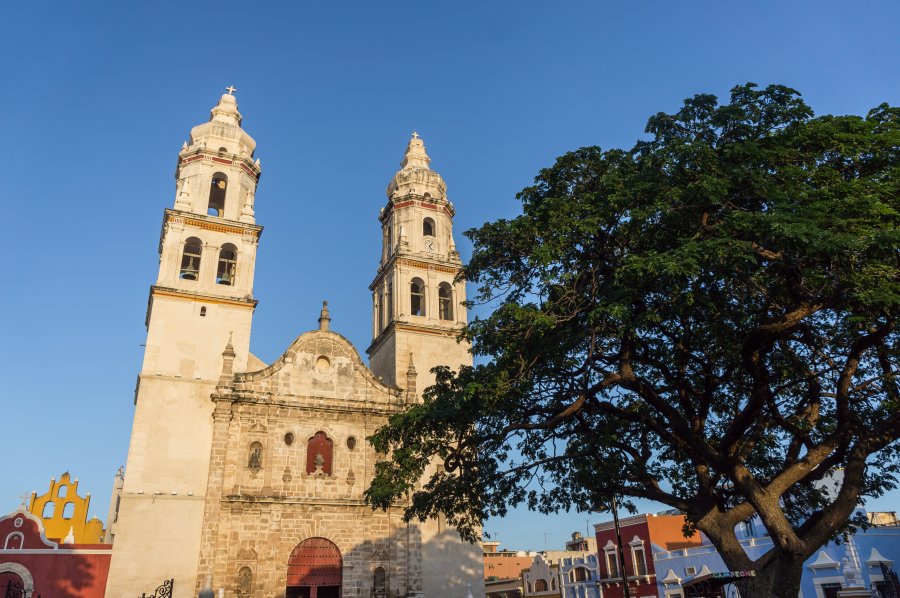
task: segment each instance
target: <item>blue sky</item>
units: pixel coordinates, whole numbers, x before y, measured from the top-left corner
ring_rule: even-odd
[[[420,132],[457,208],[456,238],[465,259],[470,251],[461,231],[519,212],[515,194],[558,155],[581,146],[631,147],[654,112],[676,110],[684,98],[703,91],[725,96],[733,85],[749,81],[787,84],[801,91],[817,113],[863,113],[880,102],[900,103],[898,2],[288,2],[222,2],[18,2],[5,5],[0,25],[1,199],[7,222],[4,237],[8,253],[0,296],[0,392],[5,444],[0,511],[13,510],[21,493],[46,489],[49,479],[69,469],[93,495],[92,512],[105,520],[113,473],[125,461],[133,411],[132,394],[141,358],[148,287],[156,276],[158,235],[163,208],[173,205],[175,156],[192,126],[205,120],[224,87],[234,84],[245,127],[257,141],[263,172],[256,203],[257,221],[266,227],[258,256],[255,293],[259,300],[251,349],[267,362],[276,358],[296,335],[315,326],[322,299],[328,299],[334,327],[363,351],[371,339],[368,284],[375,273],[380,241],[376,216],[412,129]],[[559,547],[568,534],[604,517],[573,514],[550,519],[518,511],[485,527],[511,548]],[[900,509],[896,492],[873,503],[877,509]]]

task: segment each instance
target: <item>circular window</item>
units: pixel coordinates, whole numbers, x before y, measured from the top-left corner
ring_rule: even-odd
[[[349,436],[347,440],[347,447],[352,450],[356,447],[356,438],[352,436]]]
[[[284,440],[285,444],[289,446],[293,444],[294,440],[294,436],[292,432],[287,432],[284,437]]]
[[[14,521],[14,527],[18,528],[22,526],[23,525],[23,521],[22,518],[16,518]]]
[[[330,360],[325,356],[319,356],[316,361],[316,369],[320,371],[324,371],[330,369]]]

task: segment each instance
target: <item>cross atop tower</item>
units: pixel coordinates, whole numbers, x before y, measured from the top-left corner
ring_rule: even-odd
[[[414,139],[418,139],[419,138],[419,134],[415,131],[413,131],[412,136]]]
[[[229,86],[225,88],[228,93],[228,95],[232,95],[238,90],[232,86],[234,85],[229,85]]]

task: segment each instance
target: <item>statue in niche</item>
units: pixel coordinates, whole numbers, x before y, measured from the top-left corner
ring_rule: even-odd
[[[249,596],[251,592],[252,580],[252,570],[248,567],[242,567],[238,574],[238,596]]]
[[[332,459],[333,455],[333,442],[323,431],[319,431],[312,437],[308,439],[306,466],[306,474],[325,475],[329,476],[333,473],[332,469],[333,465]]]
[[[248,463],[248,468],[255,472],[262,468],[262,446],[259,442],[255,442],[250,445],[250,449]]]

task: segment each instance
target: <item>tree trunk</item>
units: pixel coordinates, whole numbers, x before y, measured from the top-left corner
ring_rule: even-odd
[[[803,569],[803,561],[786,558],[782,556],[774,560],[766,568],[756,571],[756,576],[743,578],[735,583],[740,593],[741,598],[799,598],[801,581]]]

